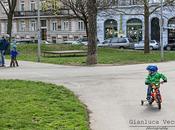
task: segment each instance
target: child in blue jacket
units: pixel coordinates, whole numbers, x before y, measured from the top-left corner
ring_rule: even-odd
[[[18,51],[16,50],[16,46],[13,46],[10,52],[11,59],[10,66],[11,67],[19,66],[18,63],[17,59]]]

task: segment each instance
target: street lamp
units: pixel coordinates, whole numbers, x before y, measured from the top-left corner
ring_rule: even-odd
[[[161,52],[161,61],[164,61],[164,50],[163,37],[163,0],[161,0],[161,13],[160,26],[160,38]]]
[[[38,22],[37,26],[38,24],[38,49],[37,58],[38,62],[40,62],[41,50],[41,33],[40,29],[41,31],[40,18],[40,0],[37,0],[38,12],[38,17],[37,18]]]

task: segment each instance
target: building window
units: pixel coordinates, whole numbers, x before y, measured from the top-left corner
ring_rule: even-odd
[[[68,37],[67,36],[63,36],[63,41],[67,41],[68,39]]]
[[[19,26],[19,31],[25,31],[25,26],[26,28],[25,21],[20,21]]]
[[[36,9],[36,4],[35,0],[31,0],[30,3],[30,9],[31,11],[35,11]]]
[[[118,5],[118,0],[112,0],[112,4],[114,5]]]
[[[0,29],[1,27],[1,33],[5,33],[7,30],[7,23],[6,22],[2,22],[1,25]]]
[[[160,0],[150,0],[149,3],[160,3]],[[164,3],[164,0],[163,1]]]
[[[112,19],[107,19],[109,20],[106,20],[104,24],[105,32],[105,39],[116,37],[118,36],[118,27],[117,29],[118,24],[116,20]]]
[[[30,22],[30,26],[29,30],[32,31],[36,31],[36,21],[35,20],[31,20]]]
[[[24,0],[21,0],[20,3],[20,9],[18,10],[23,11],[25,10],[25,4]]]
[[[173,43],[174,45],[175,41],[175,17],[174,17],[168,20],[168,28],[169,26],[168,33],[168,42],[169,44]]]
[[[46,21],[47,20],[41,20],[41,27],[46,27],[47,26]]]
[[[57,29],[57,21],[52,21],[52,31],[56,31]]]
[[[142,30],[143,32],[142,27],[142,21],[141,20],[136,18],[131,18],[133,19],[129,19],[127,22],[127,37],[130,38],[135,42],[141,41],[142,39]]]
[[[68,31],[70,26],[69,27],[70,22],[68,21],[64,21],[63,24],[63,30]]]
[[[155,17],[151,20],[151,40],[155,40],[159,42],[160,42],[160,29],[159,22],[159,18]]]
[[[84,31],[85,30],[85,26],[83,21],[79,21],[78,24],[78,30],[80,31]]]
[[[62,30],[62,22],[59,20],[57,20],[57,30],[60,31]]]
[[[58,25],[58,30],[61,31],[61,25]]]
[[[136,0],[130,0],[130,5],[135,5],[139,4],[140,1]]]
[[[56,37],[52,37],[52,42],[55,43],[56,43]]]
[[[74,40],[77,40],[79,37],[78,36],[74,36]]]

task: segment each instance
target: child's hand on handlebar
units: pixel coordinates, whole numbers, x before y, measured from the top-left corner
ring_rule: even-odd
[[[160,84],[164,84],[164,81],[161,81]]]
[[[156,89],[156,85],[155,84],[151,84],[152,88],[155,89]]]
[[[168,81],[166,80],[162,81],[161,80],[160,84],[166,83]]]

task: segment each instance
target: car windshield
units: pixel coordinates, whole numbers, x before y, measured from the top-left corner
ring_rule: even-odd
[[[131,43],[135,41],[131,38],[128,38],[129,42],[131,42]]]
[[[150,43],[154,44],[156,42],[153,40],[151,40]]]
[[[153,40],[151,40],[150,43],[153,44],[156,42]],[[144,44],[144,41],[140,41],[139,44]]]
[[[140,41],[139,44],[144,44],[144,41]]]
[[[118,43],[126,43],[128,41],[124,38],[119,38],[118,41]]]
[[[117,43],[118,42],[118,38],[112,38],[111,41],[111,43]]]
[[[86,38],[80,38],[76,41],[84,42],[82,41],[87,41],[89,40],[85,37]]]

